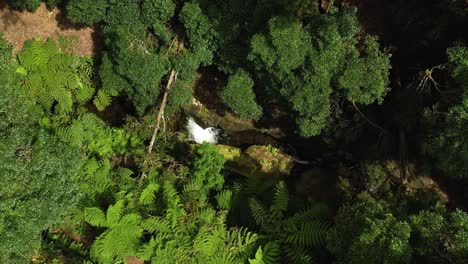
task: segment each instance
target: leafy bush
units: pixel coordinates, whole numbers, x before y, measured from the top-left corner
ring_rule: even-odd
[[[252,88],[254,83],[249,74],[242,70],[238,70],[234,75],[230,76],[227,86],[222,89],[221,93],[221,97],[224,103],[229,107],[237,114],[242,118],[252,118],[258,120],[262,115],[262,109],[256,102],[255,98],[255,94]]]
[[[29,11],[34,11],[40,6],[41,0],[8,0],[8,3],[13,7],[19,9],[26,9]]]
[[[106,14],[107,4],[107,0],[98,0],[94,1],[84,0],[69,0],[66,5],[67,11],[67,18],[71,21],[75,23],[83,23],[89,25],[100,22],[105,18]]]
[[[180,82],[177,82],[171,90],[168,96],[168,99],[166,108],[165,112],[170,115],[171,114],[175,112],[180,107],[189,103],[190,103],[193,96],[193,90],[184,83]]]
[[[63,0],[45,0],[47,8],[52,9],[57,7]]]
[[[410,244],[411,227],[406,221],[400,221],[389,211],[388,204],[382,201],[376,200],[366,193],[361,193],[355,203],[341,207],[335,217],[335,225],[331,230],[327,240],[327,247],[337,258],[339,263],[409,263],[411,259],[412,251]],[[372,248],[371,252],[368,248]]]
[[[143,22],[149,25],[160,23],[165,23],[173,17],[175,9],[175,3],[171,0],[143,0],[141,9],[142,11],[141,17]]]

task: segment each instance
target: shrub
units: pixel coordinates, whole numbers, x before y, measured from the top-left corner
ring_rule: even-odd
[[[249,74],[243,70],[239,70],[229,78],[227,86],[222,89],[221,93],[221,97],[224,103],[242,118],[252,118],[258,120],[262,115],[262,109],[256,102],[255,94],[252,88],[254,83]]]
[[[26,9],[29,11],[35,11],[40,5],[41,1],[39,0],[9,0],[8,2],[13,8],[22,9]]]
[[[84,23],[90,25],[101,21],[105,18],[107,5],[107,0],[97,0],[93,1],[85,0],[70,0],[67,4],[67,18],[71,21],[75,23]]]

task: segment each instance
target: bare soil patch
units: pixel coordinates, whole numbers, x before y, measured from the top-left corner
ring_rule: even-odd
[[[76,42],[73,51],[77,54],[90,56],[102,47],[102,37],[97,26],[93,27],[74,25],[68,22],[62,12],[56,9],[52,10],[48,10],[44,3],[34,12],[20,11],[13,10],[9,8],[4,0],[0,0],[0,31],[3,32],[5,38],[13,44],[15,53],[22,48],[24,41],[41,35],[43,38],[54,37],[61,35],[68,36],[74,36]]]

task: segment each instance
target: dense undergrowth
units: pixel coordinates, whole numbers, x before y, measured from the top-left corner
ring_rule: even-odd
[[[466,263],[468,259],[468,216],[465,204],[447,206],[443,192],[438,188],[417,185],[424,173],[439,172],[446,181],[458,184],[467,192],[468,168],[468,49],[464,38],[447,44],[443,64],[430,66],[414,76],[414,82],[403,83],[390,81],[392,55],[374,35],[367,34],[358,21],[356,8],[340,0],[327,5],[320,1],[279,1],[67,0],[45,0],[49,8],[62,8],[72,23],[101,26],[106,48],[92,58],[73,55],[62,39],[32,39],[13,57],[11,44],[2,39],[0,43],[0,169],[0,263],[222,263]],[[216,98],[241,119],[250,119],[266,125],[271,120],[292,120],[295,128],[285,128],[305,140],[320,139],[331,147],[322,155],[333,160],[344,158],[330,168],[336,170],[336,193],[338,204],[318,197],[313,190],[297,191],[299,169],[284,178],[253,175],[246,177],[227,171],[226,159],[213,144],[192,145],[165,120],[175,119],[192,100],[199,69],[206,66],[215,67],[228,77]],[[398,102],[410,103],[408,93],[424,98],[431,96],[434,100],[423,105],[410,124],[418,127],[417,159],[408,160],[402,141],[403,121],[394,127],[379,126],[386,123],[372,117],[372,109],[388,108],[387,98],[403,98]],[[400,132],[400,161],[374,159],[343,152],[373,129],[384,139],[397,127]],[[128,99],[135,109],[116,128],[98,116],[99,112],[110,108],[117,97]],[[446,1],[448,10],[460,21],[466,21],[467,7],[458,1]],[[152,152],[147,149],[159,110],[164,118]],[[39,0],[10,1],[11,7],[33,11],[40,4]],[[418,175],[413,162],[424,169]],[[201,87],[216,93],[215,87]],[[272,155],[279,151],[269,145]]]

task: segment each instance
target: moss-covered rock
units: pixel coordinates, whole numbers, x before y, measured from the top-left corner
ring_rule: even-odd
[[[225,167],[226,169],[244,176],[249,177],[254,176],[267,178],[284,176],[289,174],[294,165],[294,159],[288,155],[271,146],[260,146],[256,145],[249,147],[246,151],[241,151],[241,149],[225,145],[217,145],[219,152],[226,158],[226,163]]]

